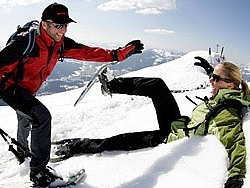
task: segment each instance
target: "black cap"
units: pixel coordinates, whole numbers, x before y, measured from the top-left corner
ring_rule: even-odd
[[[70,18],[68,12],[68,8],[62,4],[54,3],[45,8],[45,9],[42,14],[42,20],[44,21],[48,20],[52,20],[54,22],[59,24],[63,24],[73,22],[77,23],[76,22]]]

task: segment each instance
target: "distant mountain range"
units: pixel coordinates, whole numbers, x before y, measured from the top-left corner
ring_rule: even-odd
[[[43,95],[56,93],[65,91],[77,88],[82,87],[90,80],[95,73],[97,69],[101,64],[101,63],[78,61],[70,59],[66,59],[62,62],[58,62],[54,70],[50,76],[40,89],[36,95]],[[130,57],[124,61],[116,65],[112,66],[112,70],[114,71],[114,75],[118,76],[129,72],[141,69],[146,67],[158,65],[179,58],[185,54],[182,52],[171,51],[162,49],[148,49],[143,51],[143,53],[138,55],[134,55]],[[250,80],[250,70],[249,65],[245,64],[243,65],[239,65],[241,69],[243,75],[243,79],[249,82]]]
[[[73,60],[71,59],[66,59],[62,62],[58,62],[54,69],[52,73],[47,80],[42,86],[36,95],[44,95],[56,93],[78,88],[82,87],[90,80],[97,70],[101,63],[90,62]],[[118,76],[129,72],[141,69],[146,67],[158,65],[179,58],[185,54],[182,52],[172,51],[161,49],[148,49],[143,51],[143,53],[138,55],[134,55],[130,57],[124,61],[116,65],[112,66],[112,70],[114,71],[114,75]],[[243,79],[250,82],[250,72],[249,65],[240,65],[241,70],[243,74]],[[1,100],[0,103],[1,106]]]

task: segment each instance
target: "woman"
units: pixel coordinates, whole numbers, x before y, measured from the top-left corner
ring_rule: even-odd
[[[143,78],[139,77],[129,78],[116,78],[106,83],[110,93],[116,93],[134,95],[147,96],[151,98],[155,108],[159,125],[159,130],[128,133],[122,134],[108,138],[102,139],[70,139],[59,142],[62,146],[56,151],[56,155],[64,155],[64,159],[80,153],[96,153],[111,150],[133,150],[143,148],[156,146],[166,140],[169,142],[188,136],[196,135],[197,136],[204,136],[207,134],[214,134],[221,142],[224,145],[230,159],[228,168],[229,176],[224,188],[240,188],[243,184],[243,179],[246,173],[246,156],[245,139],[242,127],[243,110],[250,104],[249,94],[250,94],[249,88],[246,82],[242,80],[241,72],[237,66],[229,62],[225,62],[217,65],[213,71],[212,75],[209,71],[211,88],[211,98],[205,97],[202,103],[194,109],[191,118],[181,116],[178,106],[173,96],[168,88],[160,78]],[[208,64],[203,58],[195,58],[197,59]]]

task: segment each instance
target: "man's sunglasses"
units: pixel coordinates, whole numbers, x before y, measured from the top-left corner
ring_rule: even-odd
[[[63,29],[64,27],[67,28],[68,24],[60,24],[49,21],[46,21],[47,23],[52,24],[55,28],[59,29]]]
[[[220,77],[220,76],[216,74],[212,74],[210,77],[210,79],[214,80],[216,82],[223,81],[227,83],[231,83],[232,81],[226,78]]]

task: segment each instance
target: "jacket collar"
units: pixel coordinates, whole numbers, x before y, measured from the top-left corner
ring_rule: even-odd
[[[240,101],[243,105],[248,106],[250,105],[250,101],[248,100],[250,100],[249,96],[245,96],[243,92],[241,91],[243,90],[227,89],[220,89],[217,94],[213,99],[216,103],[221,102],[219,101],[224,101],[226,99],[235,99]]]
[[[48,35],[46,31],[42,28],[41,24],[40,23],[39,31],[39,35],[40,35],[42,39],[45,43],[47,46],[51,46],[55,44],[56,42],[55,40]],[[57,43],[62,43],[64,39],[64,36],[61,41],[60,41]]]

